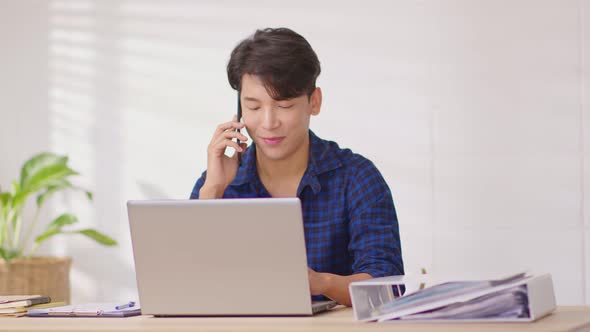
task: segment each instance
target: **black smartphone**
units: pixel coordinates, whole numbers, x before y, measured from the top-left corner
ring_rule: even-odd
[[[237,97],[237,121],[240,122],[242,117],[242,112],[240,96],[240,92],[238,90]],[[242,166],[242,156],[241,152],[237,152],[238,154],[238,163],[239,167]],[[238,145],[240,145],[240,141],[238,138],[237,141]],[[237,132],[240,133],[240,129],[237,129]]]

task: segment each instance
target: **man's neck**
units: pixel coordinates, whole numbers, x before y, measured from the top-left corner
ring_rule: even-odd
[[[283,180],[300,180],[307,168],[309,157],[310,145],[309,136],[306,136],[305,142],[290,156],[288,158],[281,160],[272,160],[264,157],[261,153],[257,153],[256,158],[256,163],[258,174],[263,182],[275,182]]]

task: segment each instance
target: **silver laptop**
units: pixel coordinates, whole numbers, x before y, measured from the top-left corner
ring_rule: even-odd
[[[127,203],[138,287],[142,313],[160,316],[171,316],[280,315],[309,315],[326,310],[336,305],[332,300],[312,304],[309,286],[303,224],[300,202],[298,198],[270,198],[263,199],[176,200],[160,201],[131,201]]]

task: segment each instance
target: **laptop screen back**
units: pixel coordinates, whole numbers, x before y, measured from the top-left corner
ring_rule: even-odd
[[[273,199],[243,199],[156,201],[128,201],[128,209],[139,295],[143,314],[166,315],[310,315],[311,311],[304,233],[300,201],[296,198],[277,198]]]

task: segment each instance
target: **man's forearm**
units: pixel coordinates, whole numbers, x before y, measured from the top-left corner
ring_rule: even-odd
[[[204,186],[200,189],[199,194],[199,199],[215,199],[222,198],[223,196],[223,190],[220,188]]]
[[[363,280],[370,279],[373,277],[366,273],[361,273],[348,276],[342,276],[334,274],[326,273],[321,273],[321,279],[323,279],[323,289],[322,295],[323,295],[339,303],[348,306],[352,306],[349,291],[349,284],[354,281],[358,281]]]

